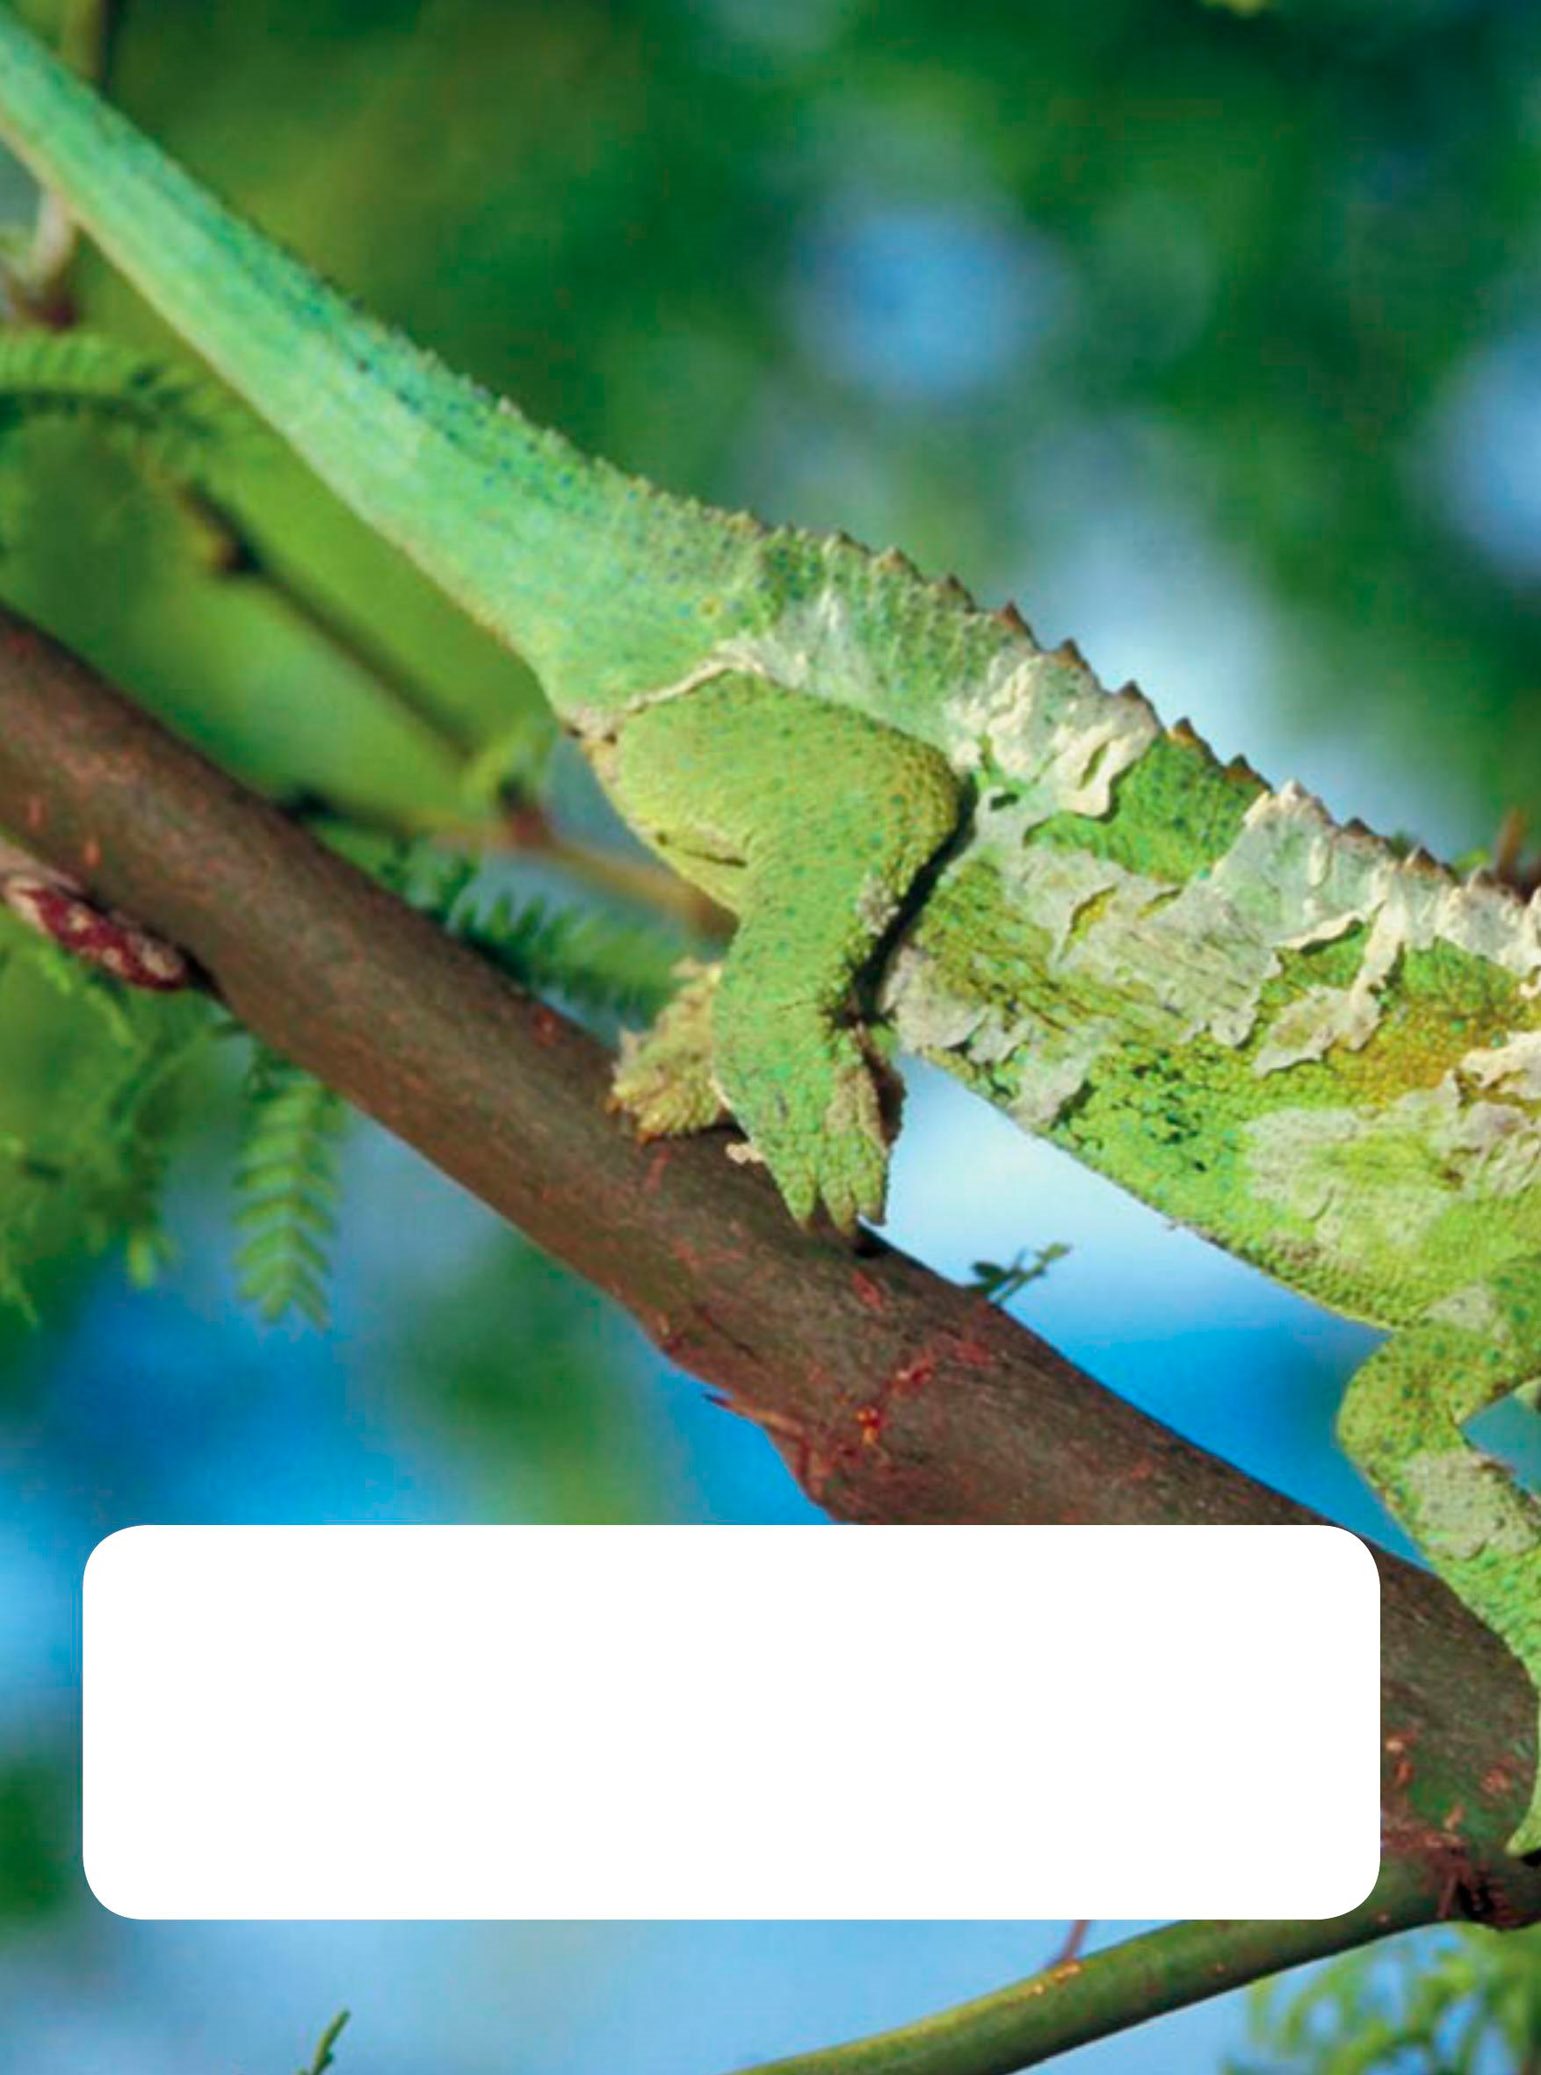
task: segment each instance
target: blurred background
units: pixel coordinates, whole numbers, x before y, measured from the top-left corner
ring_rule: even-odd
[[[1073,635],[1108,684],[1136,677],[1166,717],[1448,857],[1490,846],[1506,814],[1541,808],[1541,12],[1525,0],[1307,0],[1252,18],[1185,0],[429,0],[121,0],[105,55],[110,93],[211,183],[379,311],[580,443],[683,492],[907,550],[992,603],[1015,597],[1045,641]],[[41,2075],[289,2071],[342,2003],[356,2011],[338,2065],[388,2075],[706,2075],[899,2020],[1037,1968],[1065,1936],[1057,1925],[150,1925],[111,1918],[82,1885],[75,1800],[78,1578],[93,1542],[131,1522],[819,1521],[765,1441],[659,1362],[635,1329],[371,1125],[285,1111],[316,1196],[339,1198],[330,1261],[253,1259],[237,1176],[273,1083],[197,1004],[124,1006],[71,980],[4,923],[0,944],[0,1971],[0,2067]],[[0,595],[42,619],[219,757],[356,846],[453,845],[482,859],[480,885],[592,914],[666,953],[678,923],[595,893],[616,839],[581,775],[556,755],[533,688],[291,467],[260,453],[186,480],[146,441],[7,396],[0,366]],[[1373,1336],[1312,1310],[1074,1169],[938,1078],[918,1077],[898,1160],[891,1233],[947,1274],[1069,1246],[1014,1306],[1071,1357],[1199,1442],[1364,1532],[1386,1530],[1330,1439],[1337,1394]],[[1078,2069],[1219,2068],[1246,2028],[1232,1999],[1072,2057]],[[85,252],[66,283],[70,315],[159,354],[174,349],[129,293]],[[7,168],[0,206],[25,248],[32,190]],[[1487,1438],[1525,1459],[1521,1423],[1499,1419]],[[564,872],[542,815],[583,868]]]

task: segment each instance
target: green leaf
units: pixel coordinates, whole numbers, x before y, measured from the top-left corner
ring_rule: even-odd
[[[332,1266],[327,1242],[336,1230],[335,1207],[339,1191],[338,1143],[348,1111],[341,1098],[307,1072],[257,1044],[245,1084],[245,1133],[235,1175],[239,1201],[233,1221],[243,1235],[235,1260],[239,1293],[270,1324],[293,1314],[323,1329],[329,1318],[327,1294]]]
[[[1067,1243],[1051,1242],[1036,1250],[1029,1261],[1026,1248],[1018,1251],[1009,1265],[979,1260],[972,1267],[972,1286],[990,1301],[1005,1304],[1031,1284],[1043,1278],[1057,1261],[1068,1255],[1071,1250]]]

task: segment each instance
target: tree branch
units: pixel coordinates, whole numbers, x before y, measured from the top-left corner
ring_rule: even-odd
[[[1300,1523],[1313,1517],[1122,1403],[1000,1311],[873,1239],[858,1252],[793,1227],[765,1177],[725,1160],[721,1136],[643,1149],[607,1115],[608,1062],[600,1047],[168,734],[62,649],[13,616],[0,613],[0,820],[19,841],[190,951],[230,1009],[271,1045],[324,1079],[632,1313],[664,1353],[765,1429],[806,1489],[838,1518],[863,1522]],[[1502,1925],[1541,1920],[1541,1870],[1510,1860],[1501,1848],[1523,1806],[1534,1756],[1534,1702],[1519,1666],[1434,1578],[1382,1554],[1385,1866],[1377,1892],[1355,1916],[1326,1923],[1191,1927],[1188,1950],[1211,1949],[1204,1964],[1173,1966],[1159,2008],[1410,1923],[1457,1915]],[[1110,2028],[1088,1999],[1114,1966],[1099,1955],[1053,1992],[1005,1991],[1005,2002],[1086,2013],[1065,2022]],[[791,2063],[794,2069],[980,2071],[1027,2064],[1021,2059],[873,2058]]]
[[[1278,1971],[1424,1922],[1415,1884],[1399,1885],[1400,1917],[1386,1894],[1345,1916],[1327,1921],[1215,1921],[1173,1924],[1086,1957],[1060,1962],[1019,1983],[881,2035],[751,2068],[744,2075],[1015,2075],[1073,2049]]]

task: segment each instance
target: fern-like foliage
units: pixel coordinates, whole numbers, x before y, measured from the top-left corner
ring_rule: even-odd
[[[79,422],[123,449],[150,474],[219,504],[236,501],[241,473],[279,450],[271,433],[196,369],[158,358],[110,338],[77,329],[61,333],[29,330],[0,335],[0,435],[45,417]]]
[[[685,951],[659,934],[622,924],[597,913],[558,908],[534,898],[520,902],[503,893],[482,910],[464,913],[450,925],[452,933],[534,993],[559,995],[577,1008],[624,1021],[645,1021],[662,1008],[675,988],[674,970]]]
[[[574,1008],[608,1021],[647,1021],[661,1009],[677,989],[676,969],[689,948],[674,932],[622,919],[598,910],[558,905],[539,896],[520,898],[501,892],[485,903],[476,899],[476,862],[418,847],[387,871],[389,882],[416,906],[530,992],[559,997]]]
[[[293,1312],[321,1328],[329,1322],[330,1243],[336,1228],[339,1142],[347,1113],[344,1100],[308,1073],[259,1044],[245,1086],[245,1129],[236,1174],[239,1203],[235,1220],[243,1235],[235,1260],[241,1293],[269,1323]]]
[[[1541,2066],[1541,1928],[1501,1936],[1473,1926],[1447,1926],[1346,1955],[1283,1988],[1269,1983],[1255,1993],[1252,2009],[1253,2052],[1229,2064],[1229,2075],[1508,2075]]]
[[[171,1252],[161,1222],[162,1189],[184,1069],[208,1041],[214,1018],[200,996],[132,994],[7,917],[0,921],[0,1025],[7,1041],[0,1140],[0,1302],[35,1318],[37,1278],[72,1252],[122,1245],[134,1280],[153,1281]]]

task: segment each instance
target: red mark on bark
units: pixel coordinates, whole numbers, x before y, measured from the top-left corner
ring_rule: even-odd
[[[894,1371],[886,1381],[882,1395],[884,1399],[917,1393],[925,1389],[934,1378],[937,1365],[935,1355],[925,1353]]]
[[[1412,1780],[1414,1769],[1411,1755],[1412,1739],[1400,1732],[1392,1732],[1384,1738],[1384,1748],[1393,1760],[1391,1783],[1393,1789],[1401,1790]]]
[[[879,1312],[884,1309],[886,1298],[881,1286],[870,1276],[858,1268],[852,1272],[852,1285],[859,1302],[869,1311]]]
[[[94,874],[100,867],[102,860],[102,850],[100,842],[94,836],[86,839],[82,849],[82,868],[88,874]]]
[[[561,1033],[561,1020],[544,1004],[536,1003],[531,1009],[531,1030],[536,1043],[547,1048],[557,1041]]]
[[[875,1398],[857,1407],[852,1415],[859,1437],[859,1449],[879,1448],[888,1426],[895,1400],[924,1391],[934,1379],[940,1358],[934,1350],[926,1349],[887,1375],[883,1380]],[[833,1467],[850,1458],[851,1445],[848,1440],[836,1446]]]
[[[655,1194],[661,1185],[671,1157],[669,1149],[661,1146],[654,1149],[647,1162],[642,1185],[645,1194]]]
[[[857,1425],[864,1445],[870,1447],[878,1446],[887,1423],[887,1416],[881,1405],[870,1403],[858,1408],[855,1416]]]

